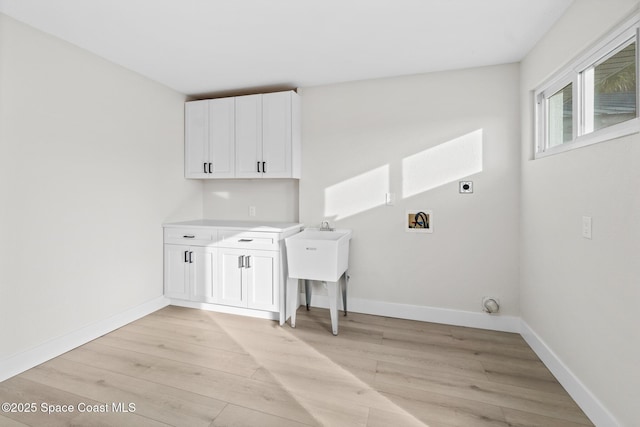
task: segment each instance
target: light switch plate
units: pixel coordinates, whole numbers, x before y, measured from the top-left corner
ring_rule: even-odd
[[[592,239],[592,218],[588,216],[583,216],[582,219],[582,236],[587,239]]]
[[[395,205],[395,201],[396,197],[395,198],[395,193],[386,193],[385,196],[385,204],[389,206]]]
[[[459,181],[459,193],[473,193],[473,182],[471,181]]]

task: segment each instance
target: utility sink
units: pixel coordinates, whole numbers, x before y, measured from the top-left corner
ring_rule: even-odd
[[[289,278],[332,282],[337,282],[348,268],[349,244],[352,233],[349,229],[339,229],[328,231],[315,228],[308,228],[285,239],[287,254]]]

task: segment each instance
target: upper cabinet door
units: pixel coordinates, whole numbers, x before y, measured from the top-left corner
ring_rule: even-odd
[[[262,95],[262,110],[263,114],[262,127],[263,139],[262,150],[263,172],[265,177],[270,178],[292,178],[292,107],[291,98],[293,92],[278,92]]]
[[[210,162],[209,157],[209,117],[208,110],[209,100],[189,102],[185,104],[185,178],[209,178],[208,168]]]
[[[249,95],[235,98],[235,107],[236,121],[235,125],[236,135],[236,178],[258,178],[262,176],[263,165],[262,152],[262,95]]]
[[[208,119],[209,123],[208,128],[209,133],[208,137],[209,145],[209,160],[212,165],[208,178],[233,178],[235,175],[235,101],[233,97],[226,98],[214,99],[208,101]]]

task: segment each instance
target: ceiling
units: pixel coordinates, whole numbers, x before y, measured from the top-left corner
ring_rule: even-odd
[[[266,88],[290,88],[507,63],[520,61],[561,15],[573,0],[0,0],[0,12],[83,48],[187,95],[199,96]]]

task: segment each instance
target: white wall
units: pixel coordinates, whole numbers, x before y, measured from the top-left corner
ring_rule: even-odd
[[[640,135],[635,135],[532,161],[532,90],[556,70],[594,42],[628,14],[638,1],[628,0],[581,0],[573,3],[566,13],[521,64],[522,154],[522,183],[521,306],[523,319],[565,365],[624,426],[637,426],[640,419],[637,397],[640,386],[640,343],[638,337],[640,290],[640,224],[637,217],[640,210],[638,191],[640,184]],[[593,217],[593,240],[581,238],[582,215]]]
[[[266,179],[222,180],[204,180],[203,205],[203,214],[206,219],[230,219],[252,221],[273,221],[298,222],[298,180],[290,179]],[[249,217],[249,206],[254,206],[256,210],[256,217]]]
[[[446,308],[481,313],[481,297],[490,295],[501,299],[503,314],[518,315],[518,280],[519,100],[518,87],[519,65],[498,66],[307,88],[302,89],[303,128],[302,177],[300,184],[300,222],[316,227],[326,217],[337,227],[353,229],[350,265],[350,298],[428,307]],[[434,234],[405,233],[406,209],[432,210],[434,215]],[[475,194],[462,195],[457,192],[459,179],[472,179],[475,185]],[[395,206],[383,206],[386,192],[396,193]]]
[[[8,17],[0,16],[0,360],[137,306],[162,295],[162,221],[200,217],[202,208],[202,183],[183,179],[183,96],[67,43],[35,30]]]

